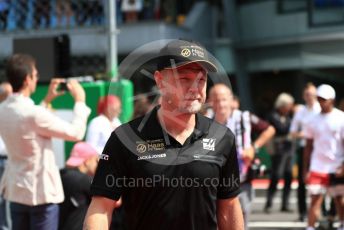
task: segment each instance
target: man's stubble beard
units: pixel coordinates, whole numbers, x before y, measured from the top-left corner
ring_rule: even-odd
[[[194,101],[190,104],[185,104],[182,102],[178,109],[179,112],[182,113],[194,114],[200,111],[202,107],[202,103],[200,101],[196,100]]]
[[[180,115],[181,114],[194,114],[200,111],[202,107],[203,102],[204,104],[203,100],[195,100],[190,103],[187,103],[186,101],[179,98],[179,100],[182,100],[178,104],[174,102],[175,96],[174,94],[168,93],[170,94],[165,94],[164,100],[171,106],[175,107],[174,111],[176,116]]]

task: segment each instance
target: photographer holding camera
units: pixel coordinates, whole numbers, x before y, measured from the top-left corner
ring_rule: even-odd
[[[85,105],[85,92],[77,81],[68,81],[67,86],[75,102],[74,109],[74,119],[69,123],[52,114],[45,106],[36,106],[29,96],[35,92],[38,79],[38,74],[34,57],[23,54],[15,54],[8,59],[6,67],[6,75],[14,93],[0,105],[0,134],[4,141],[8,154],[8,162],[0,186],[0,191],[6,200],[11,201],[11,208],[12,230],[18,230],[32,229],[39,230],[48,229],[57,230],[59,210],[58,204],[64,200],[64,195],[58,167],[57,167],[52,147],[52,137],[59,138],[70,141],[79,141],[84,137],[87,119],[91,110]],[[51,101],[64,93],[57,90],[63,79],[53,79],[50,84],[48,93],[41,105],[49,105]]]
[[[275,129],[268,123],[248,111],[242,111],[232,108],[233,95],[231,90],[226,84],[215,84],[211,89],[209,93],[209,101],[211,104],[214,111],[214,119],[218,122],[227,126],[234,134],[236,138],[236,144],[238,156],[240,163],[240,170],[241,192],[239,197],[244,216],[245,225],[245,229],[248,229],[248,217],[250,213],[251,202],[254,196],[254,193],[251,182],[254,174],[253,168],[257,166],[258,162],[254,161],[255,153],[273,137],[275,133]],[[258,133],[259,135],[254,142],[251,138],[251,133]]]

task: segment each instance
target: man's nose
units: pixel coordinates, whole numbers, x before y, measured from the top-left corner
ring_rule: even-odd
[[[197,93],[198,91],[198,86],[196,84],[192,84],[189,89],[188,92],[188,93],[193,94]]]

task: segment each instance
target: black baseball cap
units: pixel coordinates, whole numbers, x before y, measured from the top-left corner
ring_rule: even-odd
[[[215,64],[209,59],[207,50],[202,46],[198,43],[194,41],[188,41],[179,39],[177,40],[173,40],[169,42],[160,50],[157,61],[157,70],[160,70],[168,68],[175,68],[183,66],[192,63],[198,63],[204,68],[210,72],[217,72],[217,68]]]

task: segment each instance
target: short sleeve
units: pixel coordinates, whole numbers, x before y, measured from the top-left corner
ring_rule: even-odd
[[[123,156],[124,148],[117,135],[113,132],[110,137],[105,146],[100,158],[98,165],[91,187],[91,196],[102,196],[110,199],[117,200],[119,199],[122,193],[123,187],[123,181],[126,174],[124,158]]]
[[[312,126],[313,122],[311,121],[307,123],[304,125],[303,134],[304,132],[304,137],[307,139],[312,139],[314,138],[314,134]]]
[[[294,133],[300,131],[301,127],[301,113],[302,107],[301,109],[297,111],[293,118],[291,122],[290,129],[289,131],[292,133]]]
[[[233,134],[230,136],[226,134],[227,137],[234,139],[231,141],[229,140],[228,142],[232,142],[232,146],[230,146],[230,150],[227,158],[225,163],[222,167],[221,169],[220,182],[218,187],[217,198],[220,199],[224,199],[231,198],[237,196],[240,192],[240,185],[239,166],[237,156],[236,147]]]
[[[340,132],[341,138],[344,144],[344,122],[343,120]]]
[[[263,120],[254,114],[251,114],[250,112],[250,118],[251,124],[253,131],[260,133],[266,130],[270,125],[267,121]]]
[[[98,120],[95,120],[98,118],[94,118],[96,119],[91,120],[88,127],[86,135],[86,142],[92,146],[99,154],[102,153],[104,145],[103,146],[99,146],[100,133],[102,128],[102,126]]]

